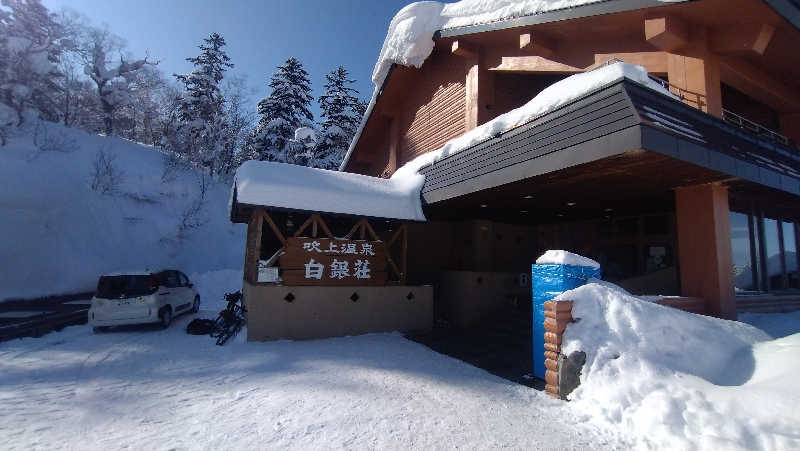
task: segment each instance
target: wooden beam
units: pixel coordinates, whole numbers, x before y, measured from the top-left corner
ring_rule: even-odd
[[[508,72],[535,73],[539,72],[552,73],[573,73],[584,72],[583,68],[571,66],[547,59],[541,56],[523,56],[519,57],[501,57],[501,61],[499,65],[488,68],[489,71]]]
[[[295,237],[299,237],[302,232],[304,232],[307,227],[313,223],[313,215],[311,215],[301,226],[296,232],[294,235]]]
[[[763,56],[773,36],[775,29],[772,25],[766,24],[753,24],[742,26],[730,27],[716,30],[711,33],[709,38],[711,50],[718,53],[725,54],[742,54],[753,53]]]
[[[405,284],[407,280],[407,264],[408,260],[407,256],[408,242],[408,229],[406,224],[400,227],[403,231],[402,236],[401,253],[402,251],[401,260],[401,266],[402,274],[400,282],[403,284]]]
[[[454,55],[465,57],[476,58],[478,54],[477,49],[473,46],[467,43],[462,40],[454,40],[451,46],[451,53],[456,54]]]
[[[258,261],[260,257],[261,240],[262,232],[262,212],[259,210],[254,210],[248,223],[246,242],[246,249],[244,267],[244,279],[251,283],[256,283],[258,278]]]
[[[269,226],[275,235],[284,246],[286,242],[285,238],[278,227],[269,214],[263,211],[263,217],[267,222]]]
[[[800,111],[800,94],[757,67],[739,58],[729,57],[720,57],[720,69],[722,80],[747,95],[768,105],[780,113]]]
[[[315,220],[322,229],[328,238],[333,239],[335,238],[321,216],[315,214]]]
[[[618,59],[626,63],[638,65],[645,67],[650,74],[661,74],[666,75],[668,71],[668,53],[663,51],[656,51],[652,52],[608,53],[599,53],[594,55],[595,64],[587,68],[587,70],[593,69],[600,66],[613,59]]]
[[[480,99],[479,101],[480,78],[480,66],[476,58],[473,65],[468,70],[465,82],[465,127],[467,131],[474,129],[479,125]]]
[[[521,50],[549,58],[554,54],[554,50],[556,46],[556,42],[553,40],[539,33],[535,33],[528,32],[519,34],[519,46]]]
[[[689,42],[690,38],[688,25],[681,20],[671,16],[645,19],[645,37],[647,42],[659,49],[671,52],[685,47]]]
[[[364,225],[365,229],[369,232],[369,236],[375,241],[380,241],[380,240],[376,233],[370,224],[365,218],[364,221]]]
[[[349,239],[353,236],[353,235],[361,226],[362,225],[360,221],[358,221],[345,236],[344,238]]]

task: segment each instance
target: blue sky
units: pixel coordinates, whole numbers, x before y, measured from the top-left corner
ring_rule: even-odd
[[[372,93],[371,73],[391,18],[411,0],[330,0],[326,1],[248,0],[213,1],[203,0],[43,0],[43,4],[53,11],[68,7],[85,15],[96,25],[107,24],[112,31],[126,39],[130,51],[137,57],[148,51],[153,58],[161,60],[159,67],[166,74],[189,72],[190,66],[184,58],[197,55],[201,40],[216,31],[226,39],[228,53],[236,67],[231,71],[247,76],[249,85],[255,89],[254,102],[268,94],[267,81],[278,65],[293,55],[303,63],[312,80],[315,119],[318,119],[317,99],[322,89],[325,75],[339,65],[344,66],[357,81],[356,88],[366,100]]]

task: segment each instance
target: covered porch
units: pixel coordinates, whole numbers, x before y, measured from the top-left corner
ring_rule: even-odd
[[[409,249],[409,279],[435,285],[435,312],[440,326],[470,331],[492,341],[490,330],[502,329],[499,318],[530,331],[531,265],[547,249],[565,249],[601,262],[604,279],[663,304],[698,313],[736,320],[737,304],[750,309],[759,295],[775,308],[796,308],[800,295],[791,287],[797,272],[796,225],[800,217],[800,157],[795,150],[759,138],[665,96],[654,94],[632,82],[621,81],[592,93],[572,103],[420,169],[427,179],[421,193],[428,223],[412,226],[409,233],[435,236],[436,248],[422,261],[413,247]],[[737,213],[747,212],[745,232],[751,238],[746,263],[732,229],[739,230]],[[484,346],[484,356],[468,356],[467,360],[477,364],[489,354],[503,354],[516,340]],[[734,281],[747,277],[767,280],[745,294]],[[776,234],[769,233],[769,218],[777,218]],[[503,362],[491,364],[498,375],[502,372]]]

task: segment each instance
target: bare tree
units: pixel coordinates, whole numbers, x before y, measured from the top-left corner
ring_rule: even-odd
[[[79,50],[84,63],[84,72],[95,84],[103,116],[104,131],[108,136],[114,133],[114,114],[123,103],[130,101],[130,84],[137,72],[146,65],[157,65],[157,61],[148,61],[148,57],[137,60],[130,60],[124,56],[123,52],[125,45],[121,38],[111,33],[105,28],[101,29],[88,27],[85,31]]]
[[[118,189],[123,177],[122,171],[117,168],[115,162],[115,156],[107,151],[107,147],[103,146],[98,151],[92,165],[92,169],[90,175],[90,188],[94,191],[98,192],[103,195],[112,194]]]

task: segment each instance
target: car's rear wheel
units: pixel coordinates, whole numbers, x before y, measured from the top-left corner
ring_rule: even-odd
[[[161,327],[165,329],[168,328],[171,323],[172,319],[172,311],[170,307],[166,307],[159,313],[160,323]]]
[[[193,313],[197,313],[199,311],[200,299],[199,295],[196,295],[194,299],[193,305],[191,310]]]

